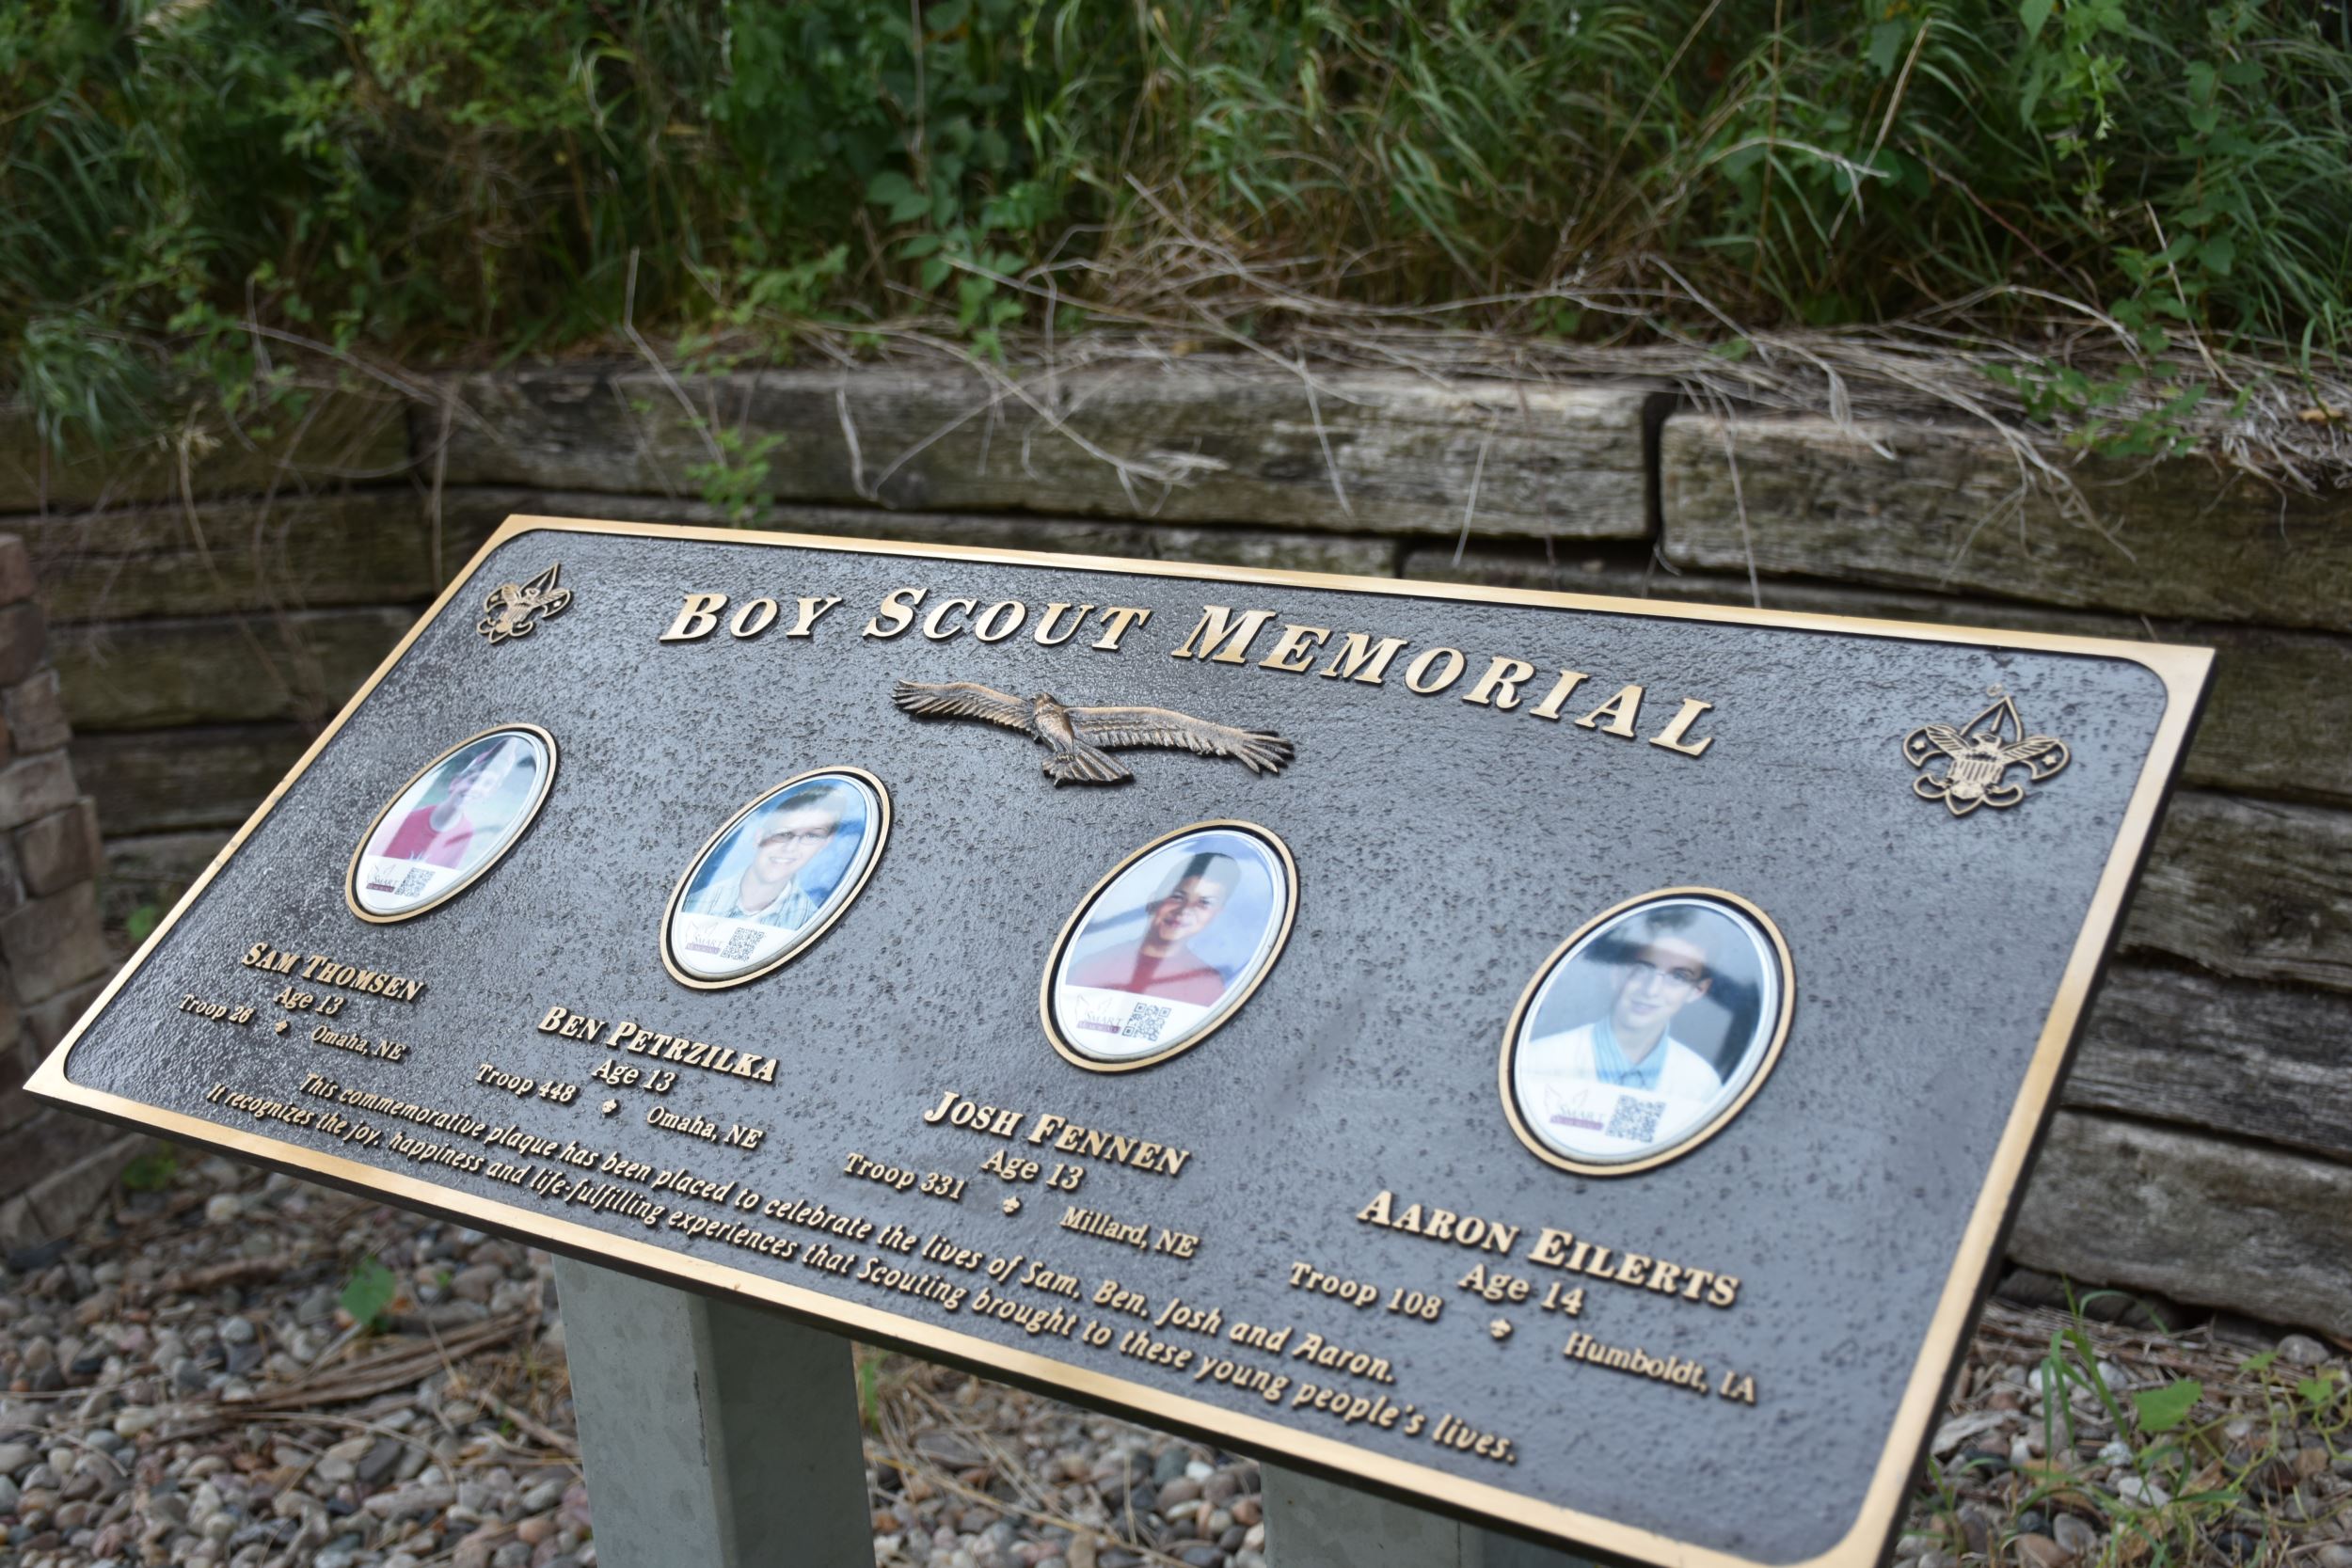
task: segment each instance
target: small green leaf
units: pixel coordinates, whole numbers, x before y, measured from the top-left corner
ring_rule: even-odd
[[[2265,1370],[2278,1358],[2279,1351],[2275,1348],[2247,1358],[2243,1365],[2244,1371],[2258,1372]]]
[[[2203,1393],[2202,1383],[2194,1379],[2178,1379],[2161,1388],[2136,1390],[2132,1396],[2137,1412],[2137,1428],[2144,1433],[2169,1432],[2180,1426]]]
[[[2177,419],[2192,410],[2201,404],[2209,391],[2208,384],[2201,382],[2190,382],[2181,391],[2168,401],[2161,410],[2161,416],[2168,420]]]
[[[134,1159],[119,1176],[124,1189],[137,1193],[159,1192],[170,1185],[178,1168],[177,1151],[172,1145],[164,1144]]]
[[[1903,48],[1909,40],[1910,28],[1901,19],[1878,22],[1870,28],[1867,55],[1869,64],[1882,76],[1891,74]]]
[[[397,1293],[398,1284],[396,1277],[375,1256],[370,1254],[355,1268],[341,1295],[341,1306],[360,1324],[373,1323],[390,1305]]]
[[[2037,37],[2054,9],[2056,0],[2021,0],[2019,14],[2029,42]]]
[[[2329,1403],[2335,1394],[2335,1385],[2332,1373],[2325,1373],[2320,1376],[2302,1380],[2297,1385],[2297,1393],[2315,1410],[2322,1409]]]
[[[2224,277],[2230,274],[2234,259],[2234,244],[2228,235],[2216,235],[2203,242],[2198,252],[2199,260],[2208,272]]]

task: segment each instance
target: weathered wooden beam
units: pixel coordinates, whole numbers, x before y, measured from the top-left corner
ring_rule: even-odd
[[[110,925],[123,924],[142,905],[157,911],[167,909],[190,886],[231,836],[229,828],[219,827],[187,832],[108,837],[105,846],[105,874],[100,884],[102,913]]]
[[[2352,1335],[2352,1165],[2094,1114],[2060,1111],[2031,1180],[2009,1251],[2022,1262],[2088,1281],[2150,1290],[2185,1303],[2239,1309],[2270,1320]]]
[[[36,561],[45,610],[53,621],[78,622],[427,602],[507,515],[520,513],[724,527],[723,511],[698,500],[502,487],[453,487],[443,492],[437,536],[439,573],[434,571],[436,534],[428,497],[403,487],[283,499],[266,506],[242,501],[7,519],[6,530],[24,536]],[[1401,545],[1397,540],[1244,527],[1202,527],[1008,515],[892,513],[874,508],[777,504],[764,509],[755,526],[774,531],[1221,563],[1388,577],[1395,574]]]
[[[781,500],[878,504],[897,511],[999,510],[1359,531],[1635,538],[1648,533],[1644,416],[1654,392],[1638,388],[1468,382],[1443,388],[1420,375],[1319,372],[1313,383],[1267,366],[1200,360],[1055,372],[1023,372],[1016,382],[953,365],[759,371],[688,378],[681,383],[691,419],[668,383],[639,366],[552,367],[463,377],[454,392],[480,422],[460,422],[447,447],[448,482],[696,497],[721,456],[711,442],[722,432],[745,452],[775,438],[758,491]]]
[[[75,775],[97,800],[102,828],[110,836],[240,826],[290,768],[316,734],[312,728],[295,722],[78,736],[71,748]]]
[[[1395,576],[1401,541],[1244,527],[1202,527],[1035,515],[888,512],[874,508],[817,506],[779,503],[765,507],[751,525],[764,531],[953,545],[967,547],[1024,549],[1384,577]],[[446,492],[444,513],[450,539],[473,546],[509,515],[525,514],[707,527],[727,526],[722,510],[701,501],[564,491],[468,487]]]
[[[2204,974],[2119,962],[2107,976],[2086,1025],[2083,1043],[2063,1088],[2063,1102],[2075,1107],[2126,1112],[2141,1118],[2301,1148],[2352,1163],[2352,1074],[2344,1070],[2345,1041],[2352,1040],[2352,997],[2230,981]]]
[[[287,720],[322,723],[341,707],[415,622],[419,607],[382,608],[74,625],[55,628],[50,645],[72,722],[80,733]]]
[[[2212,690],[2183,772],[2185,783],[2206,787],[2352,803],[2352,775],[2323,737],[2352,734],[2352,639],[2277,628],[2104,615],[1976,599],[1942,598],[1879,588],[1764,578],[1760,584],[1764,606],[1780,610],[2137,640],[2148,637],[2217,648]],[[1754,604],[1745,577],[1673,571],[1581,547],[1558,549],[1549,558],[1534,550],[1470,549],[1457,562],[1450,546],[1408,550],[1402,571],[1410,578],[1719,604]]]
[[[2352,992],[2352,814],[2185,791],[2171,800],[2121,940],[2124,951],[2167,953],[2218,974],[2254,980],[2280,980]]]
[[[2109,610],[2352,631],[2352,494],[2310,498],[2282,493],[2251,476],[2186,458],[2148,464],[2086,457],[2070,473],[2096,517],[2075,515],[2027,479],[2007,446],[1983,429],[1875,422],[1848,435],[1825,419],[1741,420],[1728,425],[1716,415],[1678,413],[1664,420],[1660,441],[1662,553],[1675,565],[1849,578]]]
[[[24,537],[34,559],[44,606],[52,623],[425,601],[463,565],[473,545],[444,537],[438,577],[434,569],[432,529],[425,499],[405,486],[306,497],[287,495],[267,502],[237,501],[8,518],[4,527]]]
[[[236,424],[216,413],[126,451],[98,452],[77,442],[61,458],[44,450],[30,412],[19,404],[0,404],[0,513],[125,505],[240,494],[294,493],[321,483],[385,478],[409,466],[407,402],[388,389],[321,393],[305,413],[276,413],[265,421]]]

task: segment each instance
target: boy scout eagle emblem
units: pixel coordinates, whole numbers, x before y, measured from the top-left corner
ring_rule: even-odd
[[[1902,742],[1905,758],[1922,773],[1913,782],[1914,792],[1923,799],[1943,801],[1954,816],[1964,816],[1981,805],[2007,809],[2026,797],[2026,784],[2045,782],[2067,766],[2071,755],[2064,743],[2049,736],[2027,736],[2016,706],[2002,688],[1995,686],[1987,692],[1996,701],[1962,729],[1935,722],[1912,731]],[[2022,765],[2028,772],[2025,783],[2009,783],[2009,770]],[[1928,770],[1939,755],[1946,762],[1941,773]]]
[[[525,636],[534,629],[539,619],[555,617],[571,605],[572,591],[558,586],[560,562],[519,585],[511,582],[501,585],[489,594],[484,607],[488,613],[478,623],[477,630],[494,646],[505,641]]]
[[[1132,778],[1130,770],[1104,752],[1112,749],[1152,747],[1186,750],[1197,754],[1235,757],[1253,772],[1278,773],[1294,756],[1294,745],[1278,734],[1245,730],[1203,721],[1173,710],[1145,706],[1067,706],[1048,693],[1025,700],[972,682],[930,684],[899,681],[894,686],[894,702],[907,712],[920,716],[982,720],[1022,732],[1050,749],[1041,768],[1057,786],[1066,783],[1115,784]]]

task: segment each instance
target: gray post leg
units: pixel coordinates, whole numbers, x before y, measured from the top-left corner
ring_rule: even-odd
[[[707,1298],[561,1257],[555,1260],[559,1299],[600,1568],[866,1568],[874,1561],[850,1346],[845,1339],[739,1303]]]
[[[1593,1568],[1587,1560],[1486,1531],[1423,1510],[1269,1465],[1262,1465],[1269,1568]]]

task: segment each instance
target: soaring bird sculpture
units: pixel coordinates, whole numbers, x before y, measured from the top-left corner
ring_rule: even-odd
[[[983,720],[1025,734],[1050,749],[1041,768],[1057,786],[1066,783],[1116,784],[1132,778],[1131,771],[1104,752],[1114,749],[1150,747],[1184,750],[1201,755],[1234,757],[1254,772],[1278,773],[1295,755],[1292,743],[1276,733],[1245,730],[1200,720],[1174,710],[1147,706],[1067,706],[1049,693],[1024,699],[972,682],[931,684],[900,681],[894,686],[894,703],[907,712],[921,716]]]

